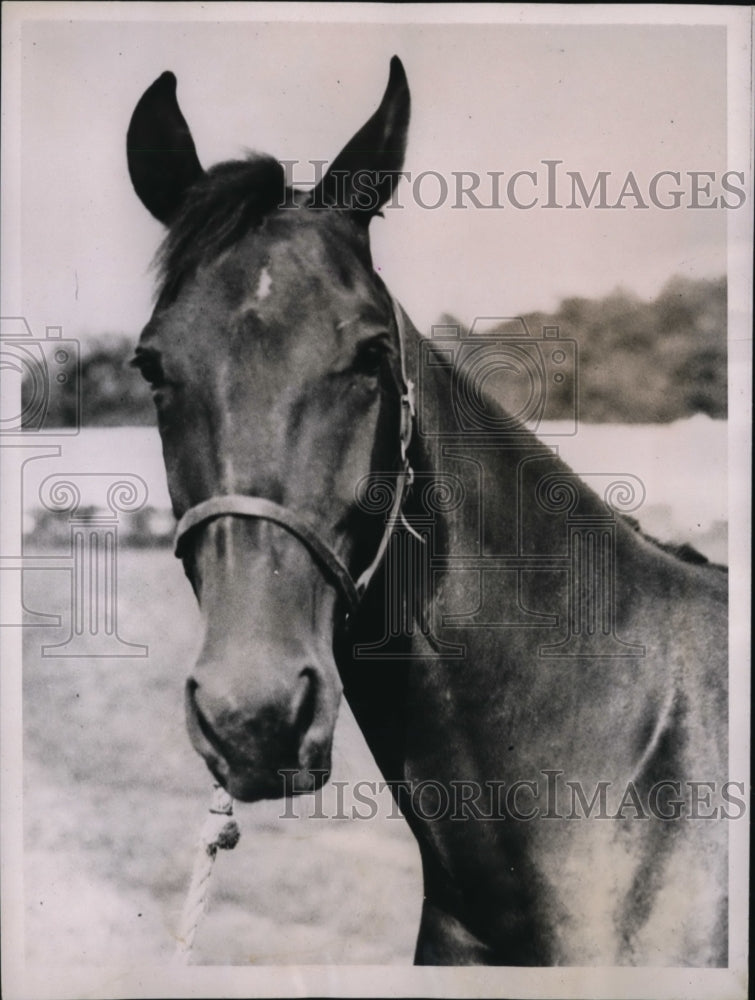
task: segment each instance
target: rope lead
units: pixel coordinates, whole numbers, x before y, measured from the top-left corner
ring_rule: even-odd
[[[217,782],[214,786],[209,812],[202,827],[190,884],[182,914],[178,932],[175,959],[185,965],[189,962],[197,929],[207,906],[210,877],[218,849],[230,850],[236,846],[240,837],[240,831],[237,823],[233,818],[233,799]]]

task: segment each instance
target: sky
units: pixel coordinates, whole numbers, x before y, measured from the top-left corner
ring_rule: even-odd
[[[178,97],[204,166],[254,150],[297,161],[293,176],[303,184],[311,175],[310,159],[331,160],[377,106],[387,80],[389,58],[398,53],[404,64],[413,98],[406,169],[412,177],[398,188],[398,206],[370,224],[375,266],[420,328],[425,330],[446,311],[469,323],[477,316],[512,316],[538,308],[553,309],[566,296],[600,296],[620,287],[653,298],[673,274],[709,278],[726,272],[726,209],[693,209],[690,170],[714,173],[707,201],[722,194],[721,177],[727,170],[748,168],[727,159],[726,30],[718,26],[647,25],[292,23],[253,20],[248,7],[235,8],[232,22],[156,19],[168,16],[159,5],[125,5],[131,20],[90,21],[81,6],[72,5],[69,20],[26,20],[21,33],[19,281],[3,312],[25,315],[36,332],[48,325],[62,325],[66,335],[85,338],[108,332],[137,335],[151,312],[153,284],[148,265],[164,232],[134,195],[126,168],[125,133],[139,96],[164,69],[178,76]],[[567,171],[578,172],[589,190],[599,171],[609,171],[607,203],[615,204],[630,170],[648,207],[641,210],[630,193],[617,209],[542,207],[547,198],[545,160],[560,160],[557,201],[567,205],[571,192]],[[655,173],[679,171],[684,203],[668,211],[649,203],[648,186]],[[486,210],[456,196],[456,172],[480,175],[479,199],[504,205]],[[515,208],[506,193],[514,172],[523,170],[513,194],[522,205],[538,195],[534,208]],[[675,184],[665,177],[657,188],[663,201]],[[496,196],[491,172],[503,176]]]

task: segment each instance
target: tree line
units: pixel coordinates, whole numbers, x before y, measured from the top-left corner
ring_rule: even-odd
[[[533,312],[522,317],[533,339],[540,339],[543,327],[557,327],[561,338],[577,341],[578,419],[587,422],[647,423],[668,422],[701,412],[715,418],[727,417],[727,291],[725,278],[695,280],[674,276],[651,302],[622,289],[599,299],[575,297],[563,299],[555,313]],[[129,364],[135,344],[125,335],[103,335],[83,345],[77,376],[71,359],[70,377],[49,392],[46,426],[70,426],[76,420],[78,395],[82,426],[130,426],[156,423],[149,387]],[[552,387],[547,416],[556,419],[572,417],[575,374],[568,370],[561,385]],[[22,385],[22,406],[26,406],[33,387],[30,379]],[[464,327],[456,318],[445,315],[440,322]]]

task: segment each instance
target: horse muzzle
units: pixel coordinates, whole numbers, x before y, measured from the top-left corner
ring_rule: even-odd
[[[286,795],[314,792],[326,782],[330,774],[332,738],[340,690],[334,699],[321,671],[312,666],[302,667],[294,684],[263,696],[236,697],[228,693],[219,694],[213,681],[213,665],[203,664],[197,675],[207,674],[207,682],[191,677],[186,684],[186,713],[188,730],[193,746],[204,759],[213,775],[234,798],[243,801],[280,798]]]
[[[193,532],[194,565],[200,582],[197,593],[205,625],[203,644],[186,689],[187,724],[192,742],[218,781],[237,799],[249,801],[317,790],[329,777],[332,739],[341,693],[341,684],[332,651],[336,590],[296,535],[275,522],[259,517],[228,516],[211,506],[211,518],[199,508],[201,519],[184,530]]]

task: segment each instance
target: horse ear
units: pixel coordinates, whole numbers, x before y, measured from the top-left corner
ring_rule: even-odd
[[[405,153],[410,113],[410,93],[404,68],[399,58],[395,56],[391,59],[389,80],[380,107],[342,150],[310,197],[308,204],[313,207],[333,207],[349,210],[356,221],[365,226],[390,198],[401,176]]]
[[[176,76],[171,72],[165,72],[144,92],[135,109],[127,132],[127,153],[129,172],[135,191],[147,209],[160,221],[167,225],[171,222],[178,210],[189,187],[204,175],[189,128],[179,108],[176,97]]]

